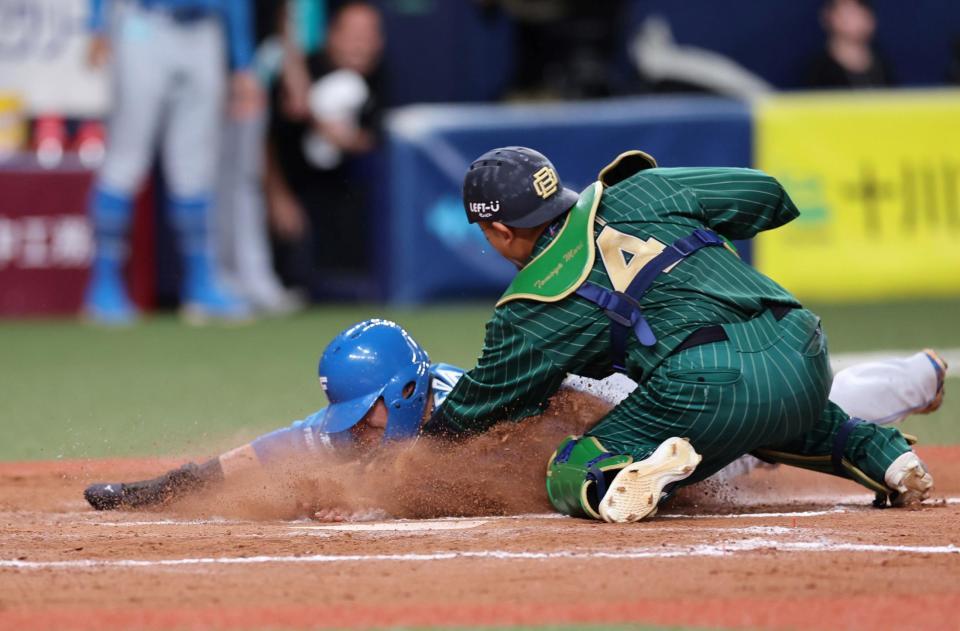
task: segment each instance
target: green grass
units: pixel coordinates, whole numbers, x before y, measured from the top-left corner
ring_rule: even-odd
[[[891,349],[906,350],[928,347],[941,348],[960,348],[960,297],[952,300],[928,301],[916,301],[859,305],[807,305],[820,316],[828,336],[832,353]]]
[[[128,455],[211,454],[302,417],[325,404],[315,373],[317,357],[331,337],[353,322],[376,315],[399,320],[430,351],[432,358],[471,367],[480,351],[489,304],[407,310],[365,306],[321,308],[287,319],[267,320],[239,328],[190,328],[171,316],[160,316],[127,330],[103,330],[67,321],[1,322],[0,331],[0,459],[42,459]],[[834,352],[880,349],[914,349],[926,346],[960,348],[960,300],[939,302],[860,306],[813,306],[823,318]],[[960,400],[948,396],[944,409],[931,417],[909,422],[908,428],[920,434],[924,442],[960,443]]]
[[[105,330],[65,321],[0,323],[0,348],[5,359],[0,364],[0,424],[4,438],[0,450],[0,459],[40,459],[118,455],[203,454],[284,425],[325,405],[324,397],[316,379],[316,361],[327,342],[342,329],[356,321],[375,315],[398,319],[437,356],[462,364],[472,364],[481,345],[486,308],[456,307],[414,311],[355,307],[322,309],[281,320],[264,320],[245,327],[188,328],[171,316],[159,317],[127,330]]]

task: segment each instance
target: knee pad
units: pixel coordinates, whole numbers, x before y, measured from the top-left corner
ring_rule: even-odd
[[[598,508],[600,500],[606,492],[608,483],[621,469],[633,462],[633,456],[609,453],[595,437],[568,436],[559,446],[549,460],[546,475],[546,486],[549,499],[556,510],[569,516],[601,519]]]

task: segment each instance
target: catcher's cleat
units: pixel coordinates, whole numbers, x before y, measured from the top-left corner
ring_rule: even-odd
[[[205,473],[204,468],[193,463],[189,463],[154,479],[127,483],[93,484],[84,491],[84,497],[95,510],[133,509],[160,506],[205,486],[210,476]]]
[[[628,465],[618,472],[599,504],[599,512],[604,521],[622,523],[638,521],[655,513],[665,487],[690,476],[702,458],[694,449],[687,439],[674,437],[666,440],[648,458]]]
[[[924,463],[912,450],[902,454],[889,466],[885,473],[884,480],[886,484],[893,492],[891,496],[891,503],[895,506],[900,506],[919,503],[928,497],[933,487],[934,482]]]
[[[937,388],[935,396],[931,403],[924,408],[915,412],[918,414],[927,414],[938,410],[941,406],[943,401],[945,388],[945,379],[948,368],[947,362],[932,349],[924,349],[923,352],[931,362],[937,375]]]

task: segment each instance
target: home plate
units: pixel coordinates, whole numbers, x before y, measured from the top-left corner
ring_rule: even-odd
[[[461,530],[474,528],[487,523],[487,520],[459,520],[455,521],[404,521],[369,523],[351,523],[311,526],[292,526],[292,528],[307,530],[363,532],[368,531],[426,531],[449,530]]]

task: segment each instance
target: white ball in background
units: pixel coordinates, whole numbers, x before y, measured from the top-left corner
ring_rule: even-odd
[[[361,75],[353,71],[344,69],[334,71],[323,76],[312,85],[308,97],[311,114],[317,120],[357,126],[361,110],[369,97],[369,88]],[[343,158],[342,151],[336,146],[314,131],[303,140],[303,151],[310,163],[319,169],[332,169],[339,165]]]
[[[335,168],[339,165],[343,158],[341,150],[318,133],[314,131],[306,136],[303,140],[303,151],[308,161],[315,167],[326,170]]]
[[[353,71],[341,69],[327,74],[322,77],[312,85],[308,97],[310,109],[314,117],[320,120],[356,121],[364,104],[369,97],[369,88],[361,75]]]

